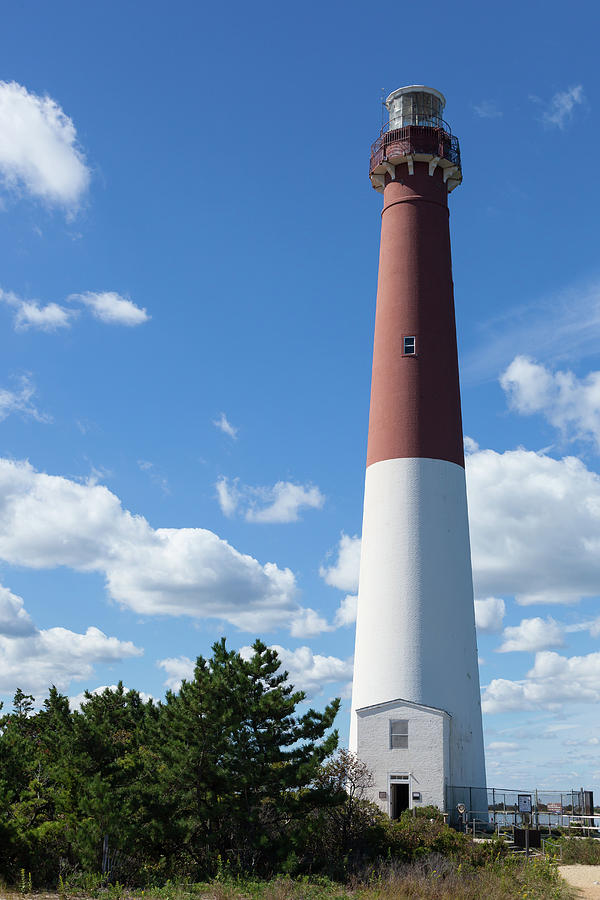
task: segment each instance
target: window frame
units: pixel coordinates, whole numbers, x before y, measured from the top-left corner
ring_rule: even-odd
[[[416,334],[402,334],[402,357],[417,356]],[[406,340],[412,340],[413,344],[413,348],[412,352],[406,352]]]
[[[389,748],[392,750],[409,750],[409,719],[389,719]],[[403,746],[394,745],[394,738],[405,739],[405,745]],[[401,731],[399,731],[400,726],[406,729]]]

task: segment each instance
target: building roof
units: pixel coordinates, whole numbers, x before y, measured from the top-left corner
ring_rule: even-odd
[[[409,85],[397,89],[391,92],[387,97],[385,101],[386,106],[394,98],[407,93],[428,93],[433,95],[441,101],[443,108],[447,104],[444,95],[439,91],[433,88],[422,85]]]
[[[451,714],[444,709],[410,701],[403,698],[397,698],[395,699],[358,708],[354,711],[358,714],[371,710],[380,709],[387,707],[393,706],[398,704],[402,704],[443,714],[451,718]]]

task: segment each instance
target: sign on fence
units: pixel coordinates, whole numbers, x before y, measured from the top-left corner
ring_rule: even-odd
[[[548,802],[547,805],[547,812],[555,814],[562,814],[563,810],[562,803],[558,802]]]
[[[529,814],[532,812],[532,798],[531,794],[518,794],[518,809],[519,813],[524,814],[522,813]]]

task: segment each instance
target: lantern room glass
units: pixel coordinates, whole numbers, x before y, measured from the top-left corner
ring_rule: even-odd
[[[385,103],[389,113],[389,129],[391,130],[411,125],[439,126],[445,104],[443,97],[436,91],[415,87],[416,88],[401,89],[390,94]]]

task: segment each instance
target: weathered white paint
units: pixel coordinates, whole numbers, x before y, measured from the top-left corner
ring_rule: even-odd
[[[485,787],[485,772],[471,566],[464,468],[441,459],[387,459],[368,466],[366,477],[350,739],[350,749],[357,751],[357,709],[398,699],[446,711],[453,718],[450,733],[448,784]]]
[[[390,780],[393,775],[408,775],[410,806],[431,805],[444,808],[445,788],[448,776],[451,718],[445,711],[422,706],[401,700],[395,700],[383,704],[367,707],[357,711],[357,754],[373,774],[373,785],[370,798],[386,813],[391,814],[391,801]],[[390,722],[395,719],[408,719],[408,749],[390,749]],[[411,800],[414,792],[422,794],[420,800]]]

